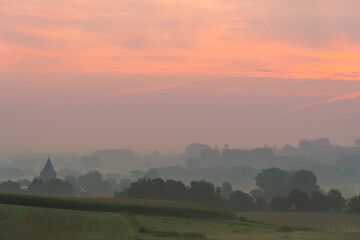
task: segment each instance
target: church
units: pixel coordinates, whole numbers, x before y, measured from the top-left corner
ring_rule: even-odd
[[[54,179],[58,176],[57,175],[56,171],[55,171],[49,156],[49,157],[43,169],[40,173],[40,178],[45,181],[52,179]]]

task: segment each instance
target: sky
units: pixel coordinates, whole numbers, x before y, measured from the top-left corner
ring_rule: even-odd
[[[277,0],[197,0],[128,0],[72,0],[54,1],[34,0],[0,1],[0,149],[70,149],[129,148],[137,150],[182,151],[188,143],[199,142],[221,145],[227,143],[235,147],[294,144],[301,138],[329,137],[334,144],[351,145],[353,140],[360,137],[360,20],[358,0],[309,0],[299,1]]]

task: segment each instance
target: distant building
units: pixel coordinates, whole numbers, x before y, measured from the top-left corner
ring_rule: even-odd
[[[52,163],[49,157],[43,169],[40,173],[40,177],[41,179],[46,181],[51,179],[55,179],[57,176],[57,174],[53,167]]]

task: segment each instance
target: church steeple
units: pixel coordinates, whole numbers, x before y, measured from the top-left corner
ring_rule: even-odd
[[[40,173],[40,178],[43,180],[49,180],[55,178],[56,178],[57,174],[56,171],[55,171],[50,158],[50,154],[49,153],[48,159],[43,169]]]

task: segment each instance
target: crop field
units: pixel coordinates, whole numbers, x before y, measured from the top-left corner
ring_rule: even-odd
[[[122,212],[126,211],[135,214],[142,214],[161,215],[187,217],[191,218],[194,217],[199,218],[203,217],[220,218],[235,218],[235,214],[231,213],[231,212],[198,205],[194,204],[168,201],[125,199],[111,199],[101,198],[97,199],[87,198],[75,198],[53,197],[49,197],[0,193],[0,203],[40,207],[77,210],[113,212]]]
[[[244,212],[237,215],[245,218],[262,223],[267,223],[275,225],[286,225],[294,227],[312,228],[316,230],[335,232],[360,232],[360,215],[351,214],[333,213],[286,213],[260,212],[256,213],[252,212],[248,213]]]
[[[21,240],[25,239],[34,240],[46,240],[50,239],[61,240],[139,240],[198,240],[202,239],[217,240],[247,239],[252,240],[267,240],[288,239],[321,240],[319,239],[334,240],[356,240],[360,239],[360,233],[351,232],[331,232],[312,230],[307,231],[294,229],[282,229],[277,226],[267,224],[263,224],[245,220],[206,218],[187,218],[171,216],[153,216],[127,213],[71,210],[45,208],[0,204],[0,240]]]

